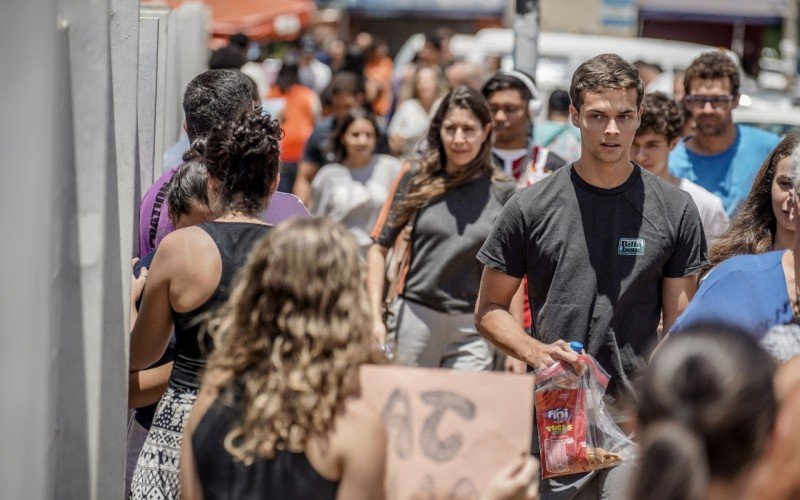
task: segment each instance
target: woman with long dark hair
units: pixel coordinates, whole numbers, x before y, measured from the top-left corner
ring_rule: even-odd
[[[201,394],[188,424],[181,467],[184,498],[382,499],[384,495],[384,474],[386,455],[386,436],[381,417],[359,397],[358,367],[376,358],[369,323],[370,313],[364,285],[365,271],[353,237],[337,223],[324,219],[295,219],[278,226],[256,245],[221,317],[211,322],[216,348],[210,356]]]
[[[798,142],[799,133],[784,138],[770,157],[784,156],[780,159],[769,158],[756,179],[760,187],[754,187],[744,207],[748,212],[738,215],[731,227],[745,237],[746,250],[755,253],[735,255],[719,264],[703,280],[696,294],[672,328],[671,334],[678,334],[694,325],[711,321],[738,325],[747,329],[774,358],[784,361],[800,354],[800,295],[796,279],[800,258],[800,202],[797,191],[800,186],[800,147],[796,147],[790,156],[786,151],[789,145]],[[742,225],[746,220],[759,227],[750,232]],[[769,164],[776,164],[771,170]]]
[[[183,428],[196,398],[200,383],[199,374],[204,368],[207,353],[212,346],[210,339],[204,332],[206,315],[227,299],[234,276],[255,242],[270,229],[260,218],[279,181],[279,143],[281,132],[278,122],[253,110],[230,122],[217,126],[208,137],[204,149],[204,158],[209,177],[208,200],[216,219],[170,233],[160,244],[150,267],[139,314],[132,314],[133,329],[130,346],[130,370],[135,371],[145,369],[157,361],[166,350],[173,328],[176,336],[174,362],[167,389],[157,407],[150,431],[140,453],[131,486],[131,498],[176,498],[180,497],[178,467],[180,459],[179,449]],[[204,147],[198,142],[195,147]]]
[[[421,156],[402,177],[384,208],[373,233],[377,240],[368,253],[368,284],[376,341],[385,343],[386,329],[381,316],[387,254],[407,224],[413,224],[410,240],[411,261],[397,308],[397,357],[401,363],[430,367],[449,367],[466,370],[485,370],[491,368],[494,349],[475,331],[473,313],[477,298],[482,268],[476,256],[502,207],[514,192],[514,184],[493,167],[491,156],[492,119],[487,102],[478,91],[461,85],[446,95],[434,116],[426,137],[427,145]]]
[[[400,101],[387,130],[390,146],[394,154],[407,157],[412,155],[419,139],[424,136],[429,127],[430,118],[435,111],[442,98],[447,92],[447,83],[441,70],[437,67],[421,66],[415,70],[407,85],[403,89]]]
[[[793,131],[786,134],[762,164],[756,175],[748,197],[742,203],[726,232],[709,248],[709,266],[713,267],[736,255],[749,254],[762,254],[770,251],[790,248],[794,240],[794,225],[789,219],[789,212],[791,184],[791,154],[800,144],[800,131]]]
[[[376,153],[380,130],[375,116],[361,107],[354,107],[336,122],[329,145],[335,161],[322,167],[312,182],[312,213],[316,216],[327,216],[342,224],[353,233],[359,246],[361,255],[365,257],[372,240],[369,234],[388,196],[391,185],[399,173],[402,164],[393,157]]]

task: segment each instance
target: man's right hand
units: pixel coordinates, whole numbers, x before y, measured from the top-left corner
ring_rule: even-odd
[[[533,351],[528,357],[527,361],[537,370],[549,366],[558,361],[565,361],[573,365],[577,372],[581,372],[581,366],[578,355],[575,351],[572,350],[567,342],[562,340],[559,340],[551,344],[537,343],[538,344]]]

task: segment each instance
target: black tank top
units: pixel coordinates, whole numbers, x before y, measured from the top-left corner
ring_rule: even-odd
[[[182,313],[172,311],[176,339],[174,358],[174,363],[169,382],[169,388],[198,390],[200,385],[199,373],[205,366],[207,354],[211,348],[210,335],[204,334],[202,347],[199,335],[203,323],[201,315],[213,310],[224,303],[229,297],[232,282],[239,268],[243,266],[252,247],[271,227],[262,224],[235,222],[218,222],[213,221],[197,224],[210,235],[219,250],[222,264],[220,281],[214,293],[206,302],[190,312]]]
[[[204,500],[262,499],[289,500],[297,499],[332,500],[336,498],[339,482],[325,479],[311,465],[305,454],[279,450],[272,459],[258,459],[248,466],[234,460],[224,447],[224,440],[233,423],[242,417],[243,411],[220,401],[222,397],[218,397],[201,419],[192,436],[192,444],[197,471]]]

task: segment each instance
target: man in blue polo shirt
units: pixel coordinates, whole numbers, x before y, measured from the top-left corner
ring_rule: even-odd
[[[684,78],[685,104],[696,124],[696,134],[680,142],[670,155],[669,164],[672,174],[697,184],[721,198],[728,214],[732,215],[741,201],[747,196],[760,165],[779,141],[779,136],[756,128],[733,124],[732,111],[738,104],[740,79],[738,66],[723,50],[701,54],[687,69]]]

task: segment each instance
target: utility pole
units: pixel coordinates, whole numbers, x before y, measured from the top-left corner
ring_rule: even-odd
[[[798,28],[798,0],[786,0],[785,5],[783,28],[783,36],[779,46],[781,55],[784,65],[784,70],[787,80],[787,89],[793,92],[797,77],[797,60]]]
[[[514,69],[525,72],[533,77],[535,76],[538,57],[539,9],[539,0],[516,0],[515,13],[513,20],[514,42],[513,55]]]

